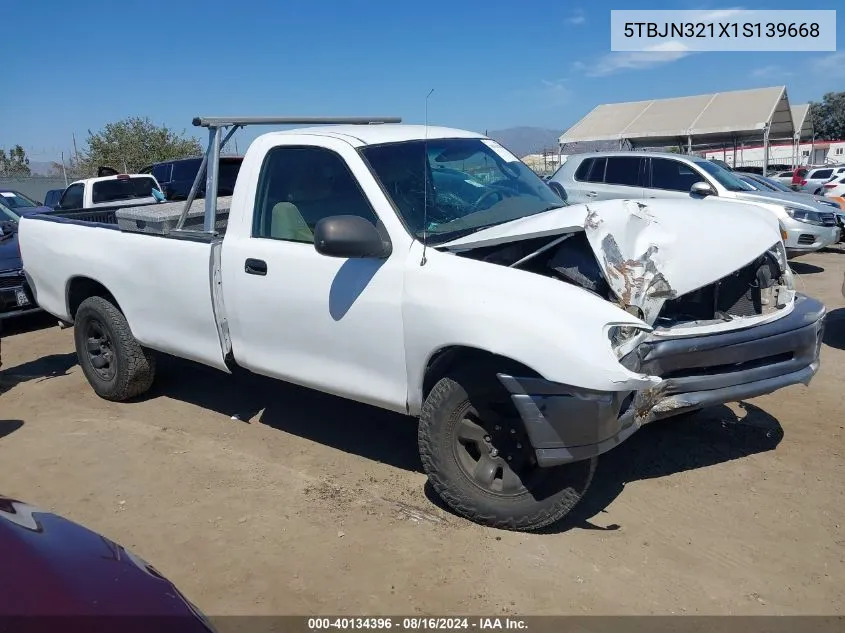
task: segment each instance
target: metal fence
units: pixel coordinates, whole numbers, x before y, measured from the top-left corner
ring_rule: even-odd
[[[31,176],[29,177],[0,177],[0,189],[9,189],[14,190],[38,202],[43,202],[46,192],[53,189],[64,189],[66,185],[64,177],[51,177]]]

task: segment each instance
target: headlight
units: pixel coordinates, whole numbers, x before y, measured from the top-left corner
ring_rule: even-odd
[[[794,281],[793,274],[788,265],[788,262],[785,247],[782,241],[772,246],[768,252],[776,261],[780,269],[784,284],[790,290],[794,290]]]
[[[628,325],[612,325],[607,328],[608,337],[611,347],[618,359],[630,351],[651,331],[650,328]]]
[[[820,213],[814,211],[801,209],[792,207],[784,206],[783,208],[789,216],[798,221],[823,226]]]

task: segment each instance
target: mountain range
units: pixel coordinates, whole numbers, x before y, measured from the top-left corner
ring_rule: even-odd
[[[558,138],[563,134],[564,130],[560,130],[536,127],[521,126],[486,132],[488,136],[499,142],[520,158],[530,154],[540,153],[544,151],[551,151],[557,154],[559,143]],[[564,154],[573,154],[594,151],[604,151],[618,149],[618,141],[597,141],[595,142],[581,142],[567,144],[563,149]]]

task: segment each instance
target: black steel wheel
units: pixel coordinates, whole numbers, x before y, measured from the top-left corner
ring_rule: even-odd
[[[116,367],[111,339],[106,329],[97,318],[89,318],[86,324],[86,350],[88,357],[88,361],[103,381],[112,381],[115,375]]]
[[[119,401],[128,400],[145,392],[151,387],[155,374],[155,357],[152,351],[142,347],[134,337],[124,316],[114,304],[104,297],[95,296],[87,299],[80,304],[74,318],[74,335],[78,360],[89,383],[98,395],[106,400]]]
[[[466,477],[487,493],[505,496],[517,496],[522,494],[544,474],[537,466],[534,453],[521,421],[512,416],[501,416],[493,410],[487,411],[486,422],[468,400],[455,414],[459,421],[455,428],[453,447],[456,461]]]
[[[434,386],[425,401],[420,418],[418,438],[422,462],[433,488],[455,512],[477,523],[512,530],[536,530],[557,522],[573,509],[591,484],[597,458],[549,468],[542,468],[537,464],[535,453],[522,423],[502,389],[493,381],[478,382],[472,371],[462,375],[445,377]]]

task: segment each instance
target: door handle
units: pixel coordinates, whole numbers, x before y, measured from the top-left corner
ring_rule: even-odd
[[[266,276],[267,272],[267,263],[263,260],[251,258],[247,258],[245,264],[245,272],[249,274],[262,276]]]
[[[588,191],[586,195],[589,197],[594,197],[598,195],[597,192],[593,191]]]

